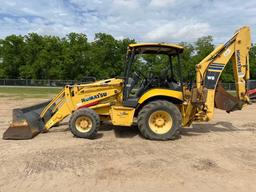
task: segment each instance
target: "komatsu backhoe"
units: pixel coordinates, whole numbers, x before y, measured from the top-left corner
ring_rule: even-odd
[[[84,138],[94,138],[102,122],[109,121],[114,125],[123,126],[130,126],[135,123],[143,136],[148,139],[157,140],[166,140],[174,138],[181,127],[188,127],[195,121],[208,121],[212,119],[215,107],[230,112],[237,110],[241,110],[243,106],[249,103],[249,99],[247,95],[246,83],[249,78],[249,52],[251,45],[250,27],[242,27],[233,35],[231,39],[224,44],[220,45],[198,64],[196,66],[196,82],[194,86],[190,86],[182,81],[182,69],[180,58],[183,51],[183,47],[179,45],[150,43],[146,44],[133,44],[129,45],[127,53],[127,61],[125,67],[123,78],[115,78],[98,81],[87,84],[66,85],[62,91],[54,98],[50,101],[26,108],[13,109],[13,121],[10,126],[3,135],[3,139],[30,139],[39,133],[46,132],[70,115],[69,124],[70,131],[77,137]],[[233,64],[233,71],[236,87],[236,96],[233,96],[226,92],[219,82],[222,73],[227,64]],[[157,57],[150,64],[149,61],[152,55]],[[161,63],[153,63],[163,57]],[[140,69],[136,63],[140,62]]]

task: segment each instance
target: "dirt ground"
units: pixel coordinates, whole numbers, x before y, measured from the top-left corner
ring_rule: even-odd
[[[213,191],[223,191],[227,192],[242,191],[256,191],[256,104],[247,107],[241,111],[230,114],[216,109],[215,119],[208,123],[195,123],[191,128],[181,129],[181,138],[171,141],[162,142],[145,140],[141,137],[136,127],[132,128],[106,126],[102,127],[97,139],[89,140],[74,138],[65,124],[58,128],[53,128],[50,132],[39,135],[31,140],[20,141],[0,140],[0,192],[13,191],[24,191],[28,192],[41,191],[120,191],[191,191],[202,191],[206,192]],[[18,107],[27,106],[45,100],[41,99],[31,99],[15,100],[11,98],[0,98],[0,134],[2,135],[11,120],[11,109]]]

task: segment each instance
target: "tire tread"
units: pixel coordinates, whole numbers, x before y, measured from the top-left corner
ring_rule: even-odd
[[[74,112],[71,116],[69,122],[69,126],[70,130],[74,136],[82,138],[86,138],[90,139],[95,137],[100,126],[100,120],[99,116],[96,112],[89,108],[83,108]],[[79,133],[73,125],[73,123],[77,117],[81,116],[82,115],[88,115],[92,117],[93,118],[95,122],[95,126],[93,130],[90,134],[80,133]]]
[[[138,115],[138,127],[141,133],[146,139],[155,140],[168,140],[172,139],[176,137],[178,133],[178,130],[181,126],[181,115],[179,109],[172,103],[165,100],[156,100],[149,103],[142,108]],[[175,129],[171,132],[173,132],[172,136],[164,134],[160,136],[156,137],[151,134],[146,124],[148,120],[146,118],[148,114],[149,111],[155,108],[160,107],[164,106],[175,111],[175,116],[178,117],[177,120],[178,126],[175,126],[171,129]]]

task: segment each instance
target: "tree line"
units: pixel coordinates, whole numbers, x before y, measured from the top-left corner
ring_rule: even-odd
[[[30,33],[27,35],[10,35],[0,40],[0,78],[19,79],[50,79],[73,80],[80,80],[87,76],[93,76],[99,79],[114,77],[121,75],[124,69],[127,47],[131,43],[136,43],[136,40],[127,38],[121,40],[115,39],[111,34],[99,33],[95,34],[94,40],[90,42],[85,34],[79,33],[71,33],[62,38],[55,36],[43,36],[36,33]],[[197,64],[214,49],[213,39],[211,35],[199,38],[195,43],[180,42],[180,44],[185,47],[184,53],[182,57],[184,80],[189,80],[190,77],[195,75],[195,65]],[[251,78],[256,78],[256,46],[254,45],[251,50],[250,55],[250,60]],[[232,66],[228,64],[221,79],[225,82],[233,82]]]

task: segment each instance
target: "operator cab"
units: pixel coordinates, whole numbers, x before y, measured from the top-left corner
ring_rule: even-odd
[[[123,104],[128,107],[136,107],[139,98],[146,92],[151,89],[156,88],[160,88],[178,91],[182,91],[182,77],[180,59],[180,55],[183,51],[183,47],[178,45],[170,44],[147,43],[145,44],[133,44],[129,45],[128,49],[126,66],[125,73],[124,99]]]

